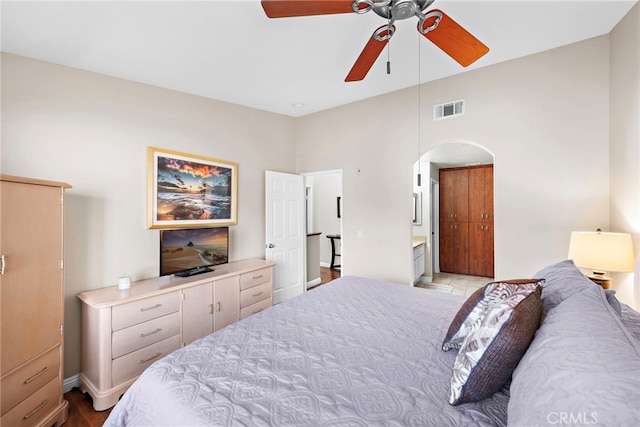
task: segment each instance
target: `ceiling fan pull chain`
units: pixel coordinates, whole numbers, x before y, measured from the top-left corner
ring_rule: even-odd
[[[389,17],[391,18],[388,18],[388,25],[387,23],[388,32],[389,36],[387,46],[387,56],[388,56],[386,65],[387,73],[389,76],[391,74],[391,70],[390,53],[391,38],[393,34],[393,29],[392,31],[394,21],[396,20],[392,17]]]

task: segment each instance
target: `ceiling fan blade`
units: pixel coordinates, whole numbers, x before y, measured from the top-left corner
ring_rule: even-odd
[[[322,15],[348,13],[353,13],[352,5],[354,0],[266,0],[262,0],[261,3],[266,15],[270,18],[292,17],[301,16]]]
[[[363,80],[384,48],[387,44],[389,39],[393,34],[395,30],[395,26],[392,26],[390,32],[386,24],[375,30],[374,32],[362,51],[345,79],[345,82],[359,81]]]
[[[467,67],[487,53],[490,49],[451,18],[443,12],[437,9],[433,9],[426,13],[427,18],[418,25],[419,31],[428,39],[461,65]],[[434,28],[429,31],[429,27],[434,26],[439,16],[442,17]],[[422,25],[422,31],[419,30]]]

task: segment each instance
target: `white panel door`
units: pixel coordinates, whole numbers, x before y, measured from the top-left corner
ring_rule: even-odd
[[[266,259],[275,262],[273,290],[273,303],[277,304],[305,292],[305,244],[306,240],[304,180],[303,176],[270,171],[266,171]]]

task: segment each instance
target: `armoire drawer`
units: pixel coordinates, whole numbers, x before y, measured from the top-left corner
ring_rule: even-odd
[[[114,359],[131,352],[161,341],[175,335],[179,334],[180,330],[180,313],[176,312],[171,314],[126,328],[113,332],[112,337],[112,356]]]
[[[3,415],[47,383],[52,379],[58,377],[60,366],[60,348],[56,347],[17,371],[3,379],[1,383],[1,412]]]
[[[6,414],[1,417],[0,423],[2,426],[21,427],[29,427],[37,425],[41,421],[43,417],[50,414],[52,410],[59,405],[61,390],[60,379],[54,378],[47,383],[24,400]]]
[[[267,282],[247,289],[240,292],[240,307],[242,308],[247,307],[257,302],[267,298],[271,298],[272,288],[272,282]]]
[[[246,307],[240,309],[240,319],[243,319],[247,317],[257,313],[267,308],[271,307],[272,303],[271,297],[268,298]]]
[[[180,292],[172,292],[136,301],[112,307],[112,329],[115,331],[153,319],[172,313],[179,311],[180,303]]]
[[[240,289],[244,290],[271,280],[271,267],[260,269],[252,272],[241,274],[240,279]]]
[[[180,343],[179,334],[169,338],[125,355],[112,361],[112,383],[116,385],[127,381],[140,375],[148,366],[175,350],[179,348]]]

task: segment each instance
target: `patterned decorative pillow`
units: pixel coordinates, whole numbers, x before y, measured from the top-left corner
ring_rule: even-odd
[[[541,288],[538,283],[530,283],[523,286],[518,286],[519,290],[512,293],[500,302],[490,307],[479,317],[462,343],[454,364],[449,403],[453,405],[482,400],[489,397],[499,390],[508,380],[533,339],[535,333],[539,326],[542,313]]]
[[[495,305],[504,301],[512,295],[522,292],[524,292],[524,297],[536,289],[537,285],[542,283],[545,279],[514,279],[497,282],[492,282],[477,290],[468,298],[459,310],[452,322],[444,339],[442,349],[447,351],[453,348],[459,349],[463,341],[471,331],[474,325],[488,309]]]

